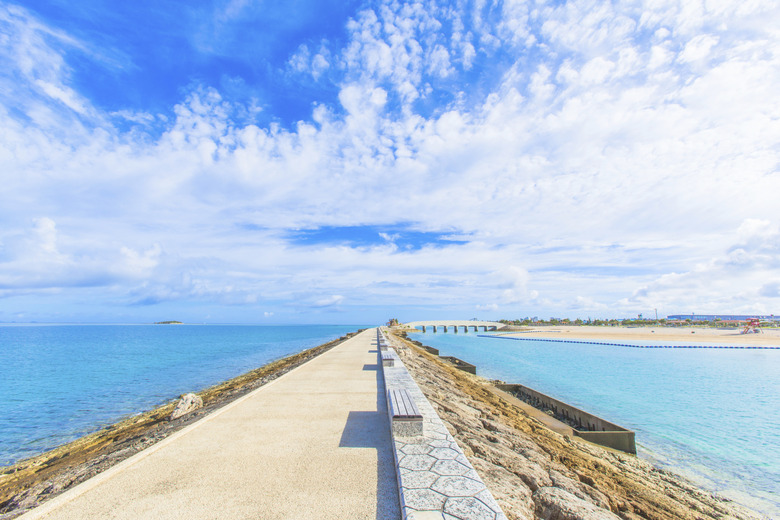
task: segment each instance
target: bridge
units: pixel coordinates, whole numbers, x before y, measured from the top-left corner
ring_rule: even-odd
[[[405,326],[418,329],[425,333],[429,327],[435,333],[441,330],[446,333],[451,329],[456,333],[462,328],[464,332],[468,332],[470,327],[475,332],[482,328],[483,331],[502,329],[506,325],[499,322],[487,321],[465,320],[431,320],[427,321],[415,321],[402,324]]]

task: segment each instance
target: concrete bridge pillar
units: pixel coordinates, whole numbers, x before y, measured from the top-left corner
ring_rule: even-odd
[[[457,335],[459,327],[456,324],[454,327],[454,333],[456,333]]]
[[[478,326],[475,325],[473,328],[474,328],[474,332],[477,332],[478,330]]]
[[[422,328],[422,332],[425,333],[426,331],[426,327],[427,326],[423,325],[420,327]]]
[[[464,332],[467,333],[468,333],[468,326],[464,326]]]
[[[448,326],[444,325],[443,327],[444,333],[447,333],[448,331]]]
[[[436,333],[437,333],[437,326],[435,325],[431,326],[433,327],[433,332]]]

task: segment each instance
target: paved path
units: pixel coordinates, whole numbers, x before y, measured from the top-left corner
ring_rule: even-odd
[[[56,519],[225,519],[400,519],[399,500],[381,370],[377,370],[376,329],[369,329],[300,367],[130,459],[21,517],[26,520],[35,518]]]

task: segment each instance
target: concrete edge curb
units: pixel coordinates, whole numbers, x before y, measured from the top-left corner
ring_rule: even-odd
[[[391,416],[390,425],[400,503],[404,520],[425,520],[429,519],[462,520],[508,520],[500,507],[443,423],[402,362],[392,343],[377,328],[377,343],[382,339],[394,348],[387,349],[393,354],[395,363],[393,367],[383,367],[385,399],[388,399],[388,388],[404,388],[413,396],[415,404],[423,415],[424,431],[422,436],[410,437],[400,437],[393,430]]]

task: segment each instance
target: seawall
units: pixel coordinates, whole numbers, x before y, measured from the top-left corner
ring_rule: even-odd
[[[403,362],[484,481],[508,517],[513,519],[572,518],[640,520],[678,520],[767,519],[762,516],[706,491],[667,471],[660,470],[640,458],[596,445],[549,429],[515,403],[517,399],[503,392],[494,390],[489,381],[458,369],[410,342],[406,342],[409,351],[400,350]]]
[[[515,396],[537,408],[550,410],[556,418],[571,425],[574,429],[574,435],[599,445],[615,449],[632,454],[636,454],[635,433],[620,426],[537,391],[520,384],[497,384],[496,387]]]
[[[549,411],[555,419],[569,425],[573,428],[573,435],[602,446],[622,451],[634,455],[636,454],[635,433],[625,428],[542,393],[520,384],[499,383],[494,386],[500,390],[510,393],[530,405],[544,412]],[[405,332],[399,334],[410,342],[445,361],[462,371],[476,375],[478,370],[476,366],[453,356],[441,356],[438,349],[427,346],[416,340],[409,340]]]

